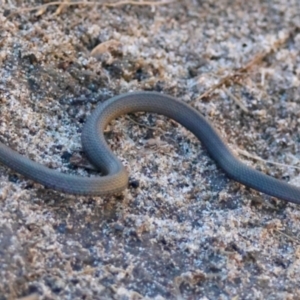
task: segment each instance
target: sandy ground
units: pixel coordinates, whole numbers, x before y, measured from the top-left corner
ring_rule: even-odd
[[[124,92],[139,90],[154,90],[175,96],[195,107],[210,119],[231,147],[246,162],[271,175],[299,186],[300,130],[300,0],[254,1],[225,0],[221,1],[203,1],[197,0],[143,5],[125,4],[113,7],[98,5],[49,6],[31,11],[23,9],[39,6],[42,2],[2,1],[0,21],[0,140],[12,148],[38,162],[64,172],[84,175],[97,174],[85,162],[80,141],[81,127],[97,103]],[[300,299],[300,207],[256,192],[228,179],[209,157],[196,138],[176,123],[160,116],[140,114],[119,118],[108,127],[106,133],[109,145],[122,160],[130,174],[130,187],[119,196],[103,197],[76,197],[54,192],[30,181],[1,165],[0,172],[0,299],[204,299]],[[240,155],[242,151],[261,158],[256,160]],[[283,165],[266,163],[271,160]]]

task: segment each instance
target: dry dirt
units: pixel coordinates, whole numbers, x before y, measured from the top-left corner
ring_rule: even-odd
[[[300,130],[300,0],[254,1],[223,0],[156,2],[124,2],[116,6],[84,4],[57,6],[46,1],[0,1],[0,141],[32,159],[57,170],[86,176],[97,173],[88,167],[83,155],[80,139],[82,125],[97,103],[121,93],[139,90],[159,91],[179,98],[196,108],[210,119],[232,149],[238,154],[244,151],[263,160],[239,157],[259,170],[299,186]],[[178,124],[160,116],[140,114],[120,118],[112,123],[106,131],[108,143],[124,163],[130,175],[130,186],[122,195],[106,197],[75,197],[51,191],[0,165],[0,299],[158,299],[300,299],[300,207],[262,194],[229,180],[208,156],[197,139]],[[48,6],[29,11],[47,2]],[[266,163],[271,160],[283,165]]]

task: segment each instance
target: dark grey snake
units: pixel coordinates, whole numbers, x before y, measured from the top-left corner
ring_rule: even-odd
[[[21,174],[50,188],[67,193],[85,195],[101,195],[119,193],[128,186],[128,175],[121,162],[111,151],[106,143],[103,132],[107,124],[113,119],[121,115],[134,112],[149,112],[161,114],[171,118],[180,123],[194,134],[205,146],[209,154],[216,162],[221,169],[231,178],[251,188],[283,200],[300,204],[300,188],[266,175],[244,164],[236,158],[210,123],[197,111],[183,102],[169,96],[153,92],[135,92],[114,97],[105,102],[98,105],[85,124],[82,134],[82,142],[83,148],[90,162],[104,174],[100,177],[83,177],[64,174],[41,165],[19,154],[0,142],[0,162]]]

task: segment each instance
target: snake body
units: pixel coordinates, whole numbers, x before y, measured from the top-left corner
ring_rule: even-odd
[[[121,115],[136,112],[146,112],[162,114],[178,122],[194,134],[205,146],[209,154],[217,164],[230,178],[256,190],[283,200],[300,204],[300,188],[262,173],[246,165],[237,159],[207,119],[196,110],[187,104],[172,97],[158,93],[141,91],[141,92],[129,93],[114,97],[97,106],[85,124],[82,133],[82,143],[84,152],[91,163],[102,172],[103,176],[95,177],[84,177],[65,174],[48,168],[21,155],[0,142],[0,162],[19,173],[49,188],[66,193],[82,195],[103,195],[119,193],[128,186],[128,174],[119,159],[112,153],[105,140],[103,132],[109,122]]]

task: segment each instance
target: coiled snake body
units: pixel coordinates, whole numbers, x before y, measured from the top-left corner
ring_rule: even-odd
[[[50,188],[67,193],[83,195],[101,195],[119,193],[128,186],[128,175],[119,159],[112,153],[105,140],[103,130],[112,119],[124,114],[143,111],[161,114],[173,119],[191,131],[205,146],[209,154],[223,171],[231,178],[251,188],[283,200],[300,204],[300,188],[266,175],[246,165],[237,159],[227,146],[208,120],[197,111],[185,103],[169,96],[153,92],[135,92],[114,97],[105,102],[98,105],[85,124],[82,134],[82,142],[83,148],[90,162],[104,174],[100,177],[83,177],[65,174],[48,168],[21,155],[0,142],[0,162],[25,176]]]

